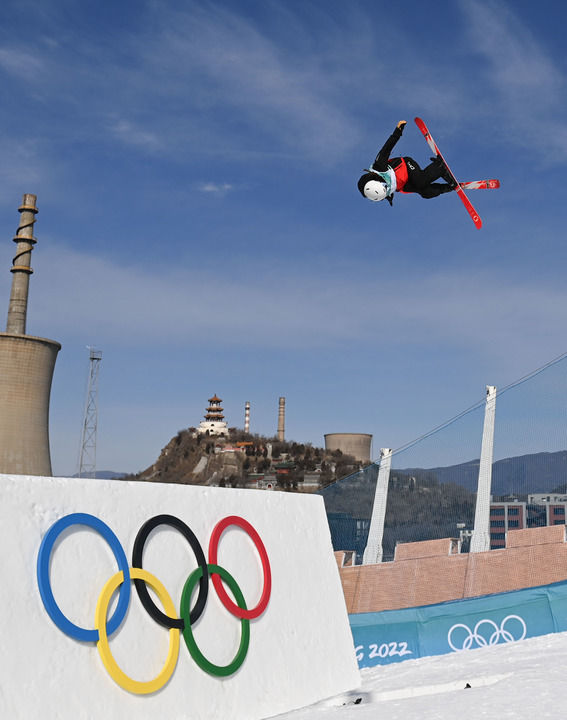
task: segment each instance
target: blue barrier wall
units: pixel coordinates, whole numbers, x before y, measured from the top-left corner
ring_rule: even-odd
[[[515,591],[447,602],[433,605],[371,613],[351,614],[349,618],[360,668],[403,661],[409,659],[465,651],[488,645],[493,645],[518,641],[527,638],[567,630],[567,581],[558,583]]]

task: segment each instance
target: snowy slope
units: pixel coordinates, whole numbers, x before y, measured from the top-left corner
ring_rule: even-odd
[[[349,696],[336,697],[311,707],[278,716],[278,720],[370,720],[463,720],[523,718],[536,720],[564,716],[567,699],[567,632],[529,639],[515,644],[500,645],[362,670],[362,685],[360,691]],[[352,704],[356,698],[363,698],[359,704]]]

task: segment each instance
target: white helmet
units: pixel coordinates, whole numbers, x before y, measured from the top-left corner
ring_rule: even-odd
[[[369,180],[364,186],[363,192],[366,198],[372,201],[376,202],[384,200],[387,196],[387,189],[385,183],[377,180]]]

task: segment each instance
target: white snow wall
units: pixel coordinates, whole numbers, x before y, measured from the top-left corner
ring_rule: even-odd
[[[340,580],[333,554],[322,497],[298,494],[132,482],[0,475],[3,582],[0,587],[0,638],[0,717],[101,718],[190,718],[194,720],[215,718],[252,720],[269,717],[357,687],[360,681]],[[49,617],[38,590],[36,567],[40,542],[54,522],[71,513],[89,513],[106,523],[118,538],[130,565],[135,537],[145,521],[158,514],[175,515],[193,530],[208,561],[209,539],[215,525],[226,516],[239,515],[254,527],[264,544],[271,567],[272,591],[265,613],[250,621],[250,645],[242,666],[230,677],[209,676],[194,662],[181,635],[178,659],[170,680],[159,691],[139,696],[120,687],[105,669],[95,642],[82,642],[65,635]],[[94,628],[95,607],[104,585],[119,570],[112,551],[103,536],[81,524],[64,529],[52,548],[49,576],[55,601],[68,620],[84,628]],[[110,637],[110,649],[121,670],[135,680],[148,681],[159,675],[168,654],[171,633],[148,616],[132,584],[127,614],[119,630]],[[143,567],[161,580],[179,613],[181,593],[188,574],[198,566],[193,553],[182,533],[164,524],[151,533],[144,547]],[[241,639],[241,622],[223,607],[210,580],[207,606],[192,630],[201,652],[213,663],[226,666],[234,657]],[[232,524],[221,535],[217,562],[234,576],[250,608],[257,604],[263,590],[264,575],[258,551],[247,533]]]

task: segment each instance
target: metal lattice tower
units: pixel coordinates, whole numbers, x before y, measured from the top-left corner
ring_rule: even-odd
[[[96,477],[96,445],[98,410],[98,379],[102,352],[89,347],[90,353],[89,375],[81,438],[81,444],[78,477]]]

